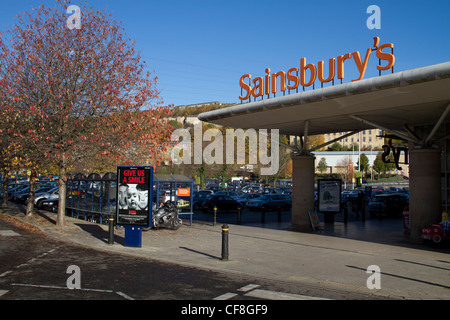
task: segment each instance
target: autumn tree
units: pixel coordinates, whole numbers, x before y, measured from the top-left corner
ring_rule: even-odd
[[[20,140],[26,141],[26,147],[39,163],[53,163],[59,169],[59,203],[57,225],[64,225],[67,168],[84,159],[97,156],[111,156],[119,164],[132,162],[133,155],[139,154],[141,161],[157,161],[172,130],[162,118],[167,113],[156,87],[157,78],[145,70],[148,66],[134,47],[134,43],[125,35],[123,26],[104,11],[99,11],[85,5],[80,6],[81,27],[69,28],[67,22],[69,15],[65,12],[70,5],[69,1],[57,1],[57,8],[48,8],[43,5],[29,13],[17,17],[18,21],[8,33],[11,53],[8,59],[8,72],[4,77],[10,88],[9,99],[12,112],[22,115]]]

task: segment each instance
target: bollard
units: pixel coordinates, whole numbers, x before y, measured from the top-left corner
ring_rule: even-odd
[[[108,244],[114,244],[114,218],[109,218],[109,237]]]
[[[347,204],[344,204],[344,223],[346,224],[348,221],[348,208]]]
[[[262,208],[261,219],[261,223],[265,223],[265,218],[266,208],[264,204]]]
[[[281,222],[281,209],[280,205],[277,206],[278,212],[278,222]]]
[[[239,205],[237,208],[237,224],[240,225],[241,223],[241,208]]]
[[[363,205],[361,211],[361,221],[364,222],[365,222],[365,205]]]
[[[217,208],[218,207],[214,206],[213,211],[213,226],[217,225],[216,224],[217,218],[216,219],[217,212]]]
[[[228,224],[227,226],[226,224],[222,226],[222,260],[226,261],[229,257],[228,246]]]

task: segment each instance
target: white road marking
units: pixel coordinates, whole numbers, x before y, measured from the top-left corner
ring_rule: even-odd
[[[5,276],[10,273],[12,273],[12,271],[10,270],[5,272],[1,274],[0,273],[0,278]]]
[[[243,287],[239,289],[237,289],[237,291],[241,291],[246,292],[254,289],[260,286],[261,285],[254,284],[250,284],[248,285]]]
[[[85,288],[75,289],[71,289],[67,287],[60,286],[46,285],[25,284],[17,283],[13,283],[10,285],[16,286],[31,287],[49,289],[60,289],[84,291],[94,292],[109,293],[114,293],[119,295],[129,300],[134,300],[133,298],[121,292],[116,292],[112,290],[102,289],[93,289]]]
[[[117,294],[123,297],[128,300],[135,300],[135,299],[119,291],[120,292],[116,292]]]
[[[0,296],[1,296],[7,293],[8,292],[10,291],[8,290],[0,290]]]
[[[242,292],[244,296],[246,296],[254,298],[258,298],[268,300],[329,300],[329,299],[310,296],[280,292],[259,289],[255,289],[261,286],[260,285],[254,284],[249,284],[236,290]],[[228,300],[240,295],[236,293],[232,293],[228,292],[213,299],[214,300]]]
[[[57,289],[61,289],[74,290],[67,287],[60,286],[46,285],[40,285],[28,284],[12,283],[12,285],[17,286],[34,287],[38,288]],[[112,293],[115,291],[109,290],[97,289],[81,288],[79,289],[74,289],[76,290],[85,291],[104,292],[108,293]]]
[[[323,298],[301,295],[282,292],[269,291],[269,290],[256,289],[245,294],[243,295],[251,297],[264,299],[269,300],[330,300],[328,299]]]
[[[15,232],[11,230],[0,230],[0,236],[20,236],[20,234]]]
[[[238,295],[239,294],[233,293],[226,293],[224,294],[219,296],[215,298],[212,299],[214,300],[227,300],[232,298]]]

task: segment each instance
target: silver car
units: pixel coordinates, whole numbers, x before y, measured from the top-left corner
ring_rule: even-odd
[[[57,187],[54,188],[46,192],[42,192],[42,193],[37,192],[35,195],[35,205],[39,208],[43,200],[60,198],[59,197],[59,188]]]

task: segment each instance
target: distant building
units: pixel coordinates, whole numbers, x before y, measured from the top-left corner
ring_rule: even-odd
[[[383,131],[379,129],[368,129],[355,134],[338,141],[344,148],[351,148],[353,144],[360,145],[361,150],[381,150],[384,144]],[[326,143],[348,133],[349,132],[340,132],[334,133],[324,134],[324,142]]]

